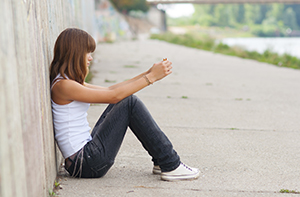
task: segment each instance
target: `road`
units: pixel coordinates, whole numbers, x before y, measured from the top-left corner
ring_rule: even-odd
[[[94,62],[91,69],[94,74],[92,83],[108,87],[114,83],[123,81],[149,69],[152,64],[166,57],[173,62],[173,73],[161,81],[149,86],[136,94],[142,99],[159,125],[172,142],[182,161],[191,166],[201,168],[202,174],[198,180],[190,181],[171,182],[161,181],[160,177],[151,173],[152,165],[150,158],[130,130],[127,133],[123,144],[114,165],[105,177],[97,179],[77,179],[65,176],[60,181],[63,188],[59,192],[60,196],[165,196],[280,196],[280,189],[300,190],[300,136],[299,132],[300,104],[300,71],[233,57],[171,44],[155,40],[140,39],[135,41],[127,41],[110,44],[98,44],[94,57]],[[102,104],[90,106],[88,119],[92,127],[106,106]]]

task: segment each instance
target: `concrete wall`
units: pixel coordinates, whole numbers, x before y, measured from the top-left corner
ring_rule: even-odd
[[[132,32],[128,23],[122,14],[121,14],[117,11],[109,0],[95,0],[96,13],[95,14],[96,28],[97,36],[97,40],[101,42],[105,41],[109,41],[109,42],[122,39],[129,39],[133,37]]]
[[[166,14],[164,10],[160,10],[155,7],[157,6],[151,6],[148,12],[147,17],[148,21],[150,22],[161,31],[163,32],[167,30],[166,23]]]
[[[49,82],[49,73],[48,69],[52,58],[54,42],[61,31],[67,27],[75,26],[85,29],[92,35],[96,35],[93,23],[94,0],[1,0],[0,5],[0,83],[0,197],[37,197],[48,196],[48,190],[52,188],[56,175],[57,168],[56,163],[56,149],[53,134],[50,99]]]

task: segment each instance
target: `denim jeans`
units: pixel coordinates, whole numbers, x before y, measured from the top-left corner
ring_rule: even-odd
[[[75,177],[90,178],[95,178],[104,176],[113,164],[116,156],[119,150],[127,129],[129,127],[150,155],[155,166],[158,164],[163,172],[171,171],[177,168],[180,164],[180,159],[166,135],[160,129],[145,106],[140,99],[133,95],[132,95],[115,104],[110,104],[100,117],[92,131],[92,140],[89,142],[80,150],[72,161],[72,165],[67,169],[70,174]]]

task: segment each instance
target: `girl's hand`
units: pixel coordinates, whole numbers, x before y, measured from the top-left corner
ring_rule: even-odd
[[[172,73],[172,62],[171,62],[167,60],[166,61],[162,61],[154,64],[147,72],[148,73],[147,76],[152,83],[156,82],[156,81],[160,80],[168,75]]]

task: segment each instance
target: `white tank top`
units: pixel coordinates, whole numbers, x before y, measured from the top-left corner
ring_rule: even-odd
[[[73,101],[69,104],[61,105],[57,104],[51,99],[54,128],[55,134],[55,138],[62,153],[65,159],[69,157],[80,150],[84,145],[92,139],[89,131],[91,129],[87,120],[87,111],[90,105],[89,103],[85,103],[77,101]],[[53,80],[52,89],[55,84],[63,78],[60,74]]]

